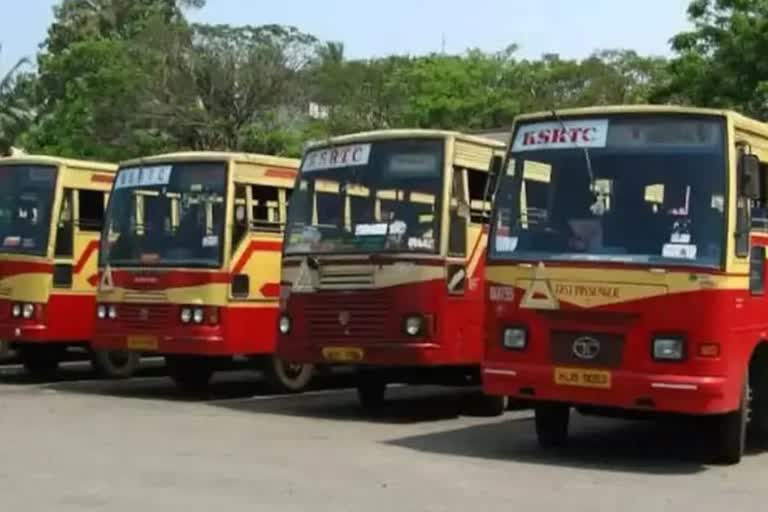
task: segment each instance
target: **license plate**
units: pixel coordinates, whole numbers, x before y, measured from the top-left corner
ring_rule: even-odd
[[[554,373],[554,381],[556,385],[575,387],[602,389],[610,389],[612,386],[612,375],[610,371],[586,369],[564,368],[555,368]]]
[[[128,350],[145,351],[156,351],[159,347],[159,342],[157,336],[128,336],[126,345]]]
[[[322,355],[326,360],[334,362],[345,362],[345,363],[362,361],[364,358],[364,351],[358,348],[344,347],[327,347],[322,350]]]

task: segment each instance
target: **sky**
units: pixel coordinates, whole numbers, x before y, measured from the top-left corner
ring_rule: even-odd
[[[344,42],[346,55],[351,58],[380,56],[392,54],[423,54],[444,49],[450,53],[459,53],[468,48],[478,48],[487,51],[501,50],[514,43],[520,46],[520,57],[536,58],[546,53],[556,53],[565,58],[584,58],[597,49],[628,48],[645,55],[669,55],[669,38],[688,27],[686,10],[690,0],[404,0],[367,1],[358,0],[207,0],[206,8],[188,13],[191,19],[198,22],[222,24],[282,24],[295,26],[324,40]],[[55,0],[0,0],[0,74],[24,55],[33,58],[52,20],[52,10]]]

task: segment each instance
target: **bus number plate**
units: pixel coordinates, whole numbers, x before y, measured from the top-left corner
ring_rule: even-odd
[[[128,336],[126,345],[128,350],[145,351],[154,351],[158,350],[159,346],[158,338],[154,336]]]
[[[555,368],[554,373],[554,380],[555,384],[563,386],[602,389],[610,389],[612,386],[612,374],[608,371],[584,369],[566,368]]]
[[[359,362],[364,359],[364,351],[358,348],[344,347],[327,347],[322,350],[322,354],[325,359],[329,361],[344,363]]]

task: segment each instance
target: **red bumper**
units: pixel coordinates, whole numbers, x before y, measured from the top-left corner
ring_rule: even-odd
[[[237,348],[226,343],[224,337],[216,334],[202,335],[185,335],[175,336],[158,333],[151,333],[143,332],[134,334],[122,333],[97,333],[94,338],[93,343],[94,348],[106,350],[133,350],[147,353],[222,356],[229,356],[242,353]]]
[[[483,387],[486,394],[520,397],[528,400],[569,403],[576,405],[699,415],[725,413],[737,409],[739,405],[739,395],[731,390],[732,386],[725,377],[651,374],[645,374],[626,371],[613,371],[611,377],[611,389],[579,388],[555,384],[553,367],[541,365],[505,365],[487,363],[483,367]]]
[[[308,364],[345,364],[383,366],[425,367],[479,365],[481,361],[468,361],[449,353],[441,344],[427,342],[417,342],[405,343],[401,341],[395,341],[388,343],[358,343],[341,341],[336,344],[299,344],[293,341],[279,340],[277,354],[283,359],[294,362]],[[342,349],[359,351],[363,359],[353,361],[340,361],[328,356],[326,349]]]
[[[0,340],[15,343],[67,343],[67,341],[59,341],[50,339],[50,333],[47,325],[38,323],[8,322],[0,323]]]

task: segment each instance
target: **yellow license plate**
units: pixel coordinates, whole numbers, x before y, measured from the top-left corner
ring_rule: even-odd
[[[145,351],[156,351],[159,347],[159,339],[155,336],[148,336],[128,336],[126,345],[128,350]]]
[[[586,369],[566,368],[554,368],[554,381],[557,385],[575,387],[603,389],[610,389],[612,386],[612,375],[610,371]]]
[[[322,350],[322,355],[326,360],[334,362],[342,362],[346,363],[363,361],[364,357],[364,351],[358,348],[344,347],[327,347]]]

